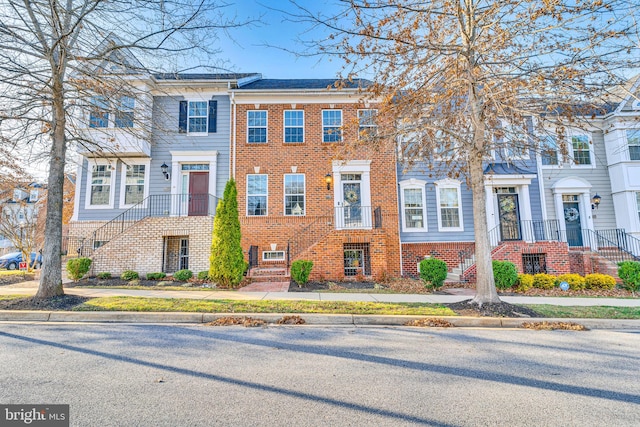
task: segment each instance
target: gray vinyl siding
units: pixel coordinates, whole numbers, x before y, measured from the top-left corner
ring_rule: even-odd
[[[463,177],[460,189],[461,194],[464,230],[455,232],[442,232],[438,230],[437,203],[435,192],[435,182],[446,177],[443,173],[431,172],[426,165],[415,165],[411,170],[403,171],[403,164],[398,164],[398,183],[413,178],[426,181],[425,191],[427,214],[427,232],[407,232],[402,230],[403,220],[402,201],[400,191],[398,193],[400,198],[398,202],[400,222],[400,238],[402,243],[445,242],[457,242],[474,241],[473,213],[472,196],[470,189],[465,183]],[[517,166],[535,175],[529,186],[530,205],[532,220],[543,220],[539,182],[537,174],[535,152],[530,152],[530,159],[514,161]],[[497,162],[502,160],[500,154],[496,153]]]
[[[217,100],[217,132],[202,136],[192,136],[178,132],[179,103],[184,97],[154,97],[153,104],[153,127],[151,145],[151,158],[149,174],[149,195],[171,194],[171,182],[164,179],[160,166],[165,163],[171,167],[171,151],[217,151],[217,171],[215,188],[210,188],[209,193],[221,198],[227,181],[229,177],[230,149],[230,101],[228,96],[216,96],[211,99]],[[111,220],[125,211],[119,208],[121,179],[121,170],[123,163],[115,158],[111,161],[116,164],[112,180],[112,189],[115,193],[114,209],[85,209],[87,182],[91,172],[91,160],[83,159],[82,175],[78,181],[76,191],[80,191],[78,214],[78,221],[105,220]],[[181,172],[170,170],[171,174]]]
[[[230,101],[228,96],[216,96],[211,99],[217,100],[217,133],[210,133],[206,136],[191,136],[185,133],[178,133],[179,101],[186,99],[182,97],[154,97],[153,121],[157,124],[154,128],[152,136],[153,145],[152,152],[152,176],[149,194],[160,194],[170,192],[169,183],[165,181],[160,171],[160,166],[164,161],[167,165],[171,165],[171,151],[218,151],[217,164],[216,189],[209,189],[209,193],[221,198],[224,192],[224,188],[230,176],[229,166],[230,162]]]
[[[578,177],[584,179],[592,185],[591,192],[591,196],[595,195],[596,193],[602,197],[601,203],[597,210],[592,210],[594,229],[611,229],[616,228],[615,214],[611,192],[611,185],[608,170],[604,142],[604,138],[602,132],[595,132],[591,134],[593,144],[591,147],[594,151],[596,168],[573,168],[568,164],[564,164],[561,168],[555,167],[550,169],[542,168],[547,215],[548,219],[559,219],[555,207],[552,187],[558,180],[570,177]]]

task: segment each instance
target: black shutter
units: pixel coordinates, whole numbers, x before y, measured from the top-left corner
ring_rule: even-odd
[[[188,102],[186,101],[180,101],[179,106],[179,133],[187,133],[187,116]]]
[[[217,132],[217,101],[211,99],[208,103],[209,110],[208,115],[208,131],[209,133],[213,133]]]

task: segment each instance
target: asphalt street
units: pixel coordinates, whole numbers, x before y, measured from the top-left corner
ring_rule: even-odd
[[[461,426],[534,426],[543,425],[584,426],[640,426],[640,331],[550,331],[475,329],[277,326],[265,328],[219,327],[184,325],[73,324],[4,323],[0,323],[0,404],[70,404],[71,426],[378,426],[415,425]]]

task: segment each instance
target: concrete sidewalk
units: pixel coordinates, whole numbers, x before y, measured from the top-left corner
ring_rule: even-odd
[[[465,295],[403,294],[363,293],[289,292],[252,292],[213,290],[192,291],[107,289],[65,287],[65,294],[87,297],[99,297],[122,296],[162,298],[176,298],[210,300],[293,300],[326,301],[377,302],[398,303],[453,303],[472,298],[473,291]],[[604,306],[627,307],[640,307],[640,298],[586,298],[552,297],[502,296],[503,301],[513,304],[545,304],[561,306]],[[38,284],[34,281],[0,287],[0,295],[35,295]]]

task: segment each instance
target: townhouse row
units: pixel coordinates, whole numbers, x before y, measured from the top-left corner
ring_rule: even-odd
[[[199,271],[208,270],[212,227],[216,205],[230,176],[237,182],[243,249],[251,266],[289,265],[294,258],[314,260],[313,279],[417,275],[417,263],[428,255],[446,260],[453,279],[474,280],[474,237],[471,193],[463,181],[432,176],[424,163],[405,164],[393,144],[342,150],[363,135],[377,132],[377,105],[362,102],[358,87],[365,82],[353,81],[336,88],[332,79],[273,80],[250,74],[200,74],[148,76],[138,82],[139,96],[119,99],[116,113],[109,112],[102,98],[93,99],[85,120],[87,138],[98,142],[102,150],[84,150],[79,164],[74,216],[71,225],[72,251],[93,257],[93,272],[107,271],[116,274],[124,270],[171,273],[183,268]],[[616,256],[639,256],[640,228],[640,106],[630,96],[609,113],[593,119],[591,130],[570,130],[561,138],[549,136],[540,156],[538,150],[497,152],[485,165],[488,224],[495,259],[510,259],[524,272],[589,272],[604,268],[606,249]]]

